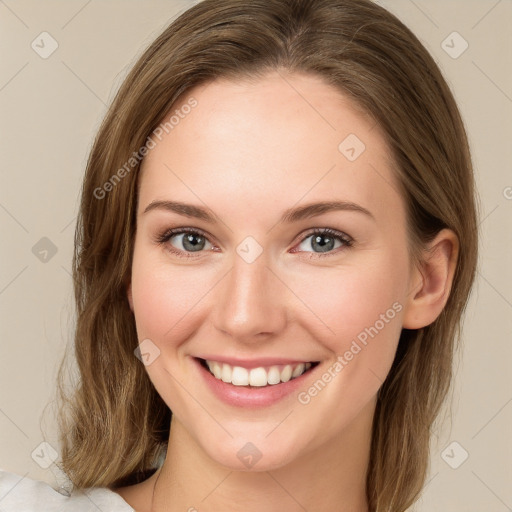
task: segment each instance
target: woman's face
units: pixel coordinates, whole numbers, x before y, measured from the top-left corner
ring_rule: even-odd
[[[149,378],[178,421],[210,458],[229,468],[262,470],[279,467],[335,441],[364,415],[372,415],[376,394],[392,365],[412,284],[407,246],[405,209],[382,134],[374,121],[354,108],[353,102],[315,76],[270,74],[255,83],[219,81],[195,88],[177,106],[172,130],[161,130],[142,165],[132,275],[128,293]],[[305,208],[313,204],[338,202],[338,208]],[[192,96],[198,102],[194,108],[182,108]],[[199,362],[208,359],[217,378]]]

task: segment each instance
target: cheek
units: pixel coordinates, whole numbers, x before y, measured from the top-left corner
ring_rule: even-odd
[[[406,262],[392,263],[392,258],[378,260],[373,260],[361,265],[349,265],[326,269],[319,268],[309,272],[306,279],[295,278],[293,289],[304,301],[309,310],[315,314],[302,315],[303,324],[311,331],[312,325],[317,325],[316,335],[330,350],[337,354],[342,353],[349,348],[352,340],[358,337],[364,338],[364,333],[376,325],[379,331],[389,330],[392,335],[400,331],[400,310],[403,309],[404,292],[406,288],[407,276],[403,270],[407,268]],[[387,329],[392,324],[394,329]]]
[[[315,339],[331,353],[331,358],[314,389],[304,389],[298,399],[301,404],[315,403],[310,411],[316,410],[319,415],[323,404],[328,403],[330,412],[336,411],[339,421],[347,421],[358,413],[359,409],[375,395],[388,373],[394,359],[401,331],[408,276],[408,258],[405,251],[382,250],[365,254],[354,264],[341,265],[337,268],[315,270],[317,275],[310,275],[308,280],[297,280],[298,292],[307,299],[307,306],[318,315],[302,315],[304,329],[312,333],[314,324]]]
[[[312,386],[301,390],[297,398],[311,415],[332,423],[332,431],[342,428],[357,416],[364,405],[374,397],[389,372],[394,359],[401,331],[405,287],[407,278],[400,269],[407,268],[406,264],[393,266],[383,261],[381,266],[375,262],[373,266],[341,268],[331,274],[327,282],[317,280],[317,286],[307,286],[308,306],[317,313],[322,322],[309,315],[309,332],[313,323],[320,326],[315,330],[316,340],[331,352],[332,357],[325,366],[325,371]]]
[[[165,339],[181,338],[184,333],[184,329],[194,315],[194,305],[198,304],[204,292],[200,284],[204,282],[201,276],[201,271],[196,268],[188,267],[173,267],[160,258],[153,257],[151,251],[144,249],[138,250],[136,245],[134,256],[132,275],[132,291],[134,311],[139,339],[149,338],[161,343]]]

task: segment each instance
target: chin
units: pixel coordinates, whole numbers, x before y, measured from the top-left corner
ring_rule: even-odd
[[[271,442],[263,436],[260,436],[260,440],[249,441],[248,436],[236,436],[228,442],[223,443],[222,445],[218,442],[213,445],[203,446],[203,449],[210,458],[220,465],[232,471],[259,472],[274,470],[287,465],[297,457],[297,443],[293,444],[289,438],[287,443],[281,440],[277,443],[275,439]]]

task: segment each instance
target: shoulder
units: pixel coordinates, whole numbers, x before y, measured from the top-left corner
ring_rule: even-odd
[[[5,512],[35,512],[40,510],[43,504],[45,512],[96,512],[100,510],[108,510],[114,512],[135,512],[123,499],[120,495],[106,488],[90,488],[82,490],[73,490],[70,496],[62,494],[47,483],[6,471],[0,468],[0,511]]]

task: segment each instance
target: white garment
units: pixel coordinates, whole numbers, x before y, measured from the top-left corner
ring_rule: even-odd
[[[107,488],[100,487],[81,490],[73,490],[70,496],[64,495],[45,482],[32,479],[9,472],[0,468],[0,511],[7,512],[134,512],[133,508],[127,504],[120,495]]]

